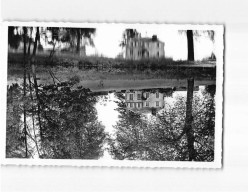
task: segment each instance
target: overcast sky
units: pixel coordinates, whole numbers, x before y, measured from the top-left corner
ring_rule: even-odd
[[[159,39],[165,43],[165,57],[171,57],[175,60],[187,60],[187,39],[185,33],[178,33],[178,29],[172,28],[165,25],[158,25],[154,27],[149,28],[149,25],[145,26],[134,28],[139,32],[140,32],[142,37],[150,37],[153,35],[157,35]],[[124,26],[109,25],[97,26],[96,33],[94,38],[95,48],[88,46],[86,50],[87,55],[92,55],[97,53],[104,56],[113,58],[117,56],[122,50],[122,49],[119,45],[122,39],[122,35],[126,27]],[[214,50],[214,44],[209,38],[206,34],[201,35],[194,39],[195,53],[195,60],[200,60],[206,57],[209,57]]]

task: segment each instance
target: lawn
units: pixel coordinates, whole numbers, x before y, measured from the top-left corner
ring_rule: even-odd
[[[46,55],[37,55],[36,59],[37,69],[37,78],[39,78],[39,83],[46,84],[54,82],[50,74],[51,71],[59,81],[77,80],[79,85],[89,88],[94,91],[119,89],[148,87],[153,88],[157,87],[184,86],[185,80],[190,77],[194,77],[197,85],[215,84],[216,71],[216,67],[210,66],[211,67],[202,66],[200,65],[213,64],[205,61],[191,63],[193,62],[174,61],[170,59],[152,60],[148,61],[142,60],[138,61],[134,61],[119,59],[114,59],[98,57],[86,57],[82,58],[70,56],[66,56],[56,57],[53,63],[48,64],[48,59]],[[15,83],[21,83],[23,79],[23,68],[22,61],[23,57],[21,53],[10,53],[8,57],[8,84]]]

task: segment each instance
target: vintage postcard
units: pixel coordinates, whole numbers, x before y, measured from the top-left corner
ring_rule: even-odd
[[[13,22],[4,22],[1,26],[1,109],[1,164],[30,165],[106,166],[143,167],[222,168],[223,77],[224,41],[224,27],[220,25],[189,25],[155,24],[93,23]]]

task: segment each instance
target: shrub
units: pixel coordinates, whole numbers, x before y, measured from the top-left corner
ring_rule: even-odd
[[[70,79],[69,77],[69,81],[73,83],[74,84],[76,84],[80,82],[80,77],[77,75],[72,76]]]

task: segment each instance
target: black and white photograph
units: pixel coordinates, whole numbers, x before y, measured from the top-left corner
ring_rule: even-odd
[[[6,95],[6,130],[1,136],[5,144],[4,163],[36,164],[83,165],[117,166],[187,167],[220,168],[222,157],[222,116],[223,70],[224,44],[223,40],[224,32],[222,25],[180,25],[158,24],[86,23],[79,24],[55,23],[19,22],[5,23],[4,29],[6,40],[4,45],[7,70]]]

